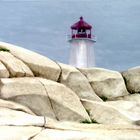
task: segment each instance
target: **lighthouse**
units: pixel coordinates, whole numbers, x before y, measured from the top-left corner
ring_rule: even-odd
[[[92,33],[92,26],[88,24],[88,23],[84,21],[83,17],[80,17],[80,20],[72,25],[71,28],[71,35],[69,36],[69,40],[68,40],[70,44],[70,53],[69,64],[74,66],[78,68],[84,68],[91,67],[95,66],[95,61],[94,50],[93,46],[96,41],[95,42],[95,37]]]

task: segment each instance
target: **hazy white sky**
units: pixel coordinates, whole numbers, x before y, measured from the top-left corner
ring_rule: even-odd
[[[69,50],[69,45],[67,42],[67,35],[70,34],[70,25],[77,21],[82,14],[86,21],[93,25],[93,32],[97,37],[97,42],[94,47],[95,47],[96,63],[98,67],[102,67],[117,70],[123,70],[135,66],[140,65],[140,4],[140,0],[75,0],[0,0],[0,41],[4,41],[16,44],[37,52],[47,56],[52,59],[66,63],[68,62]]]

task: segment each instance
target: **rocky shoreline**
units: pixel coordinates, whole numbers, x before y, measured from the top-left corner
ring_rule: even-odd
[[[68,65],[53,61],[46,57],[28,50],[8,43],[0,42],[0,130],[1,140],[44,140],[94,140],[92,139],[101,140],[117,140],[121,139],[126,140],[139,140],[140,134],[139,135],[140,123],[140,82],[140,67],[131,68],[126,71],[120,72],[110,70],[101,68],[89,68],[79,69]]]

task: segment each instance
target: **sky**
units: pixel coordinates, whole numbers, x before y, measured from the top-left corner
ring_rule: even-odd
[[[93,34],[97,37],[97,41],[94,45],[95,54],[96,60],[96,66],[105,68],[109,69],[122,71],[127,69],[133,67],[140,65],[140,4],[140,0],[75,0],[0,0],[0,41],[8,42],[31,50],[41,54],[50,58],[57,61],[68,64],[70,46],[68,42],[68,36],[71,32],[70,31],[70,26],[78,20],[80,16],[83,16],[85,20],[93,26]]]

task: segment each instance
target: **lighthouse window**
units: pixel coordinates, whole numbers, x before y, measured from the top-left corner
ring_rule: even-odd
[[[78,33],[82,32],[81,31],[81,29],[78,29]]]
[[[82,29],[82,33],[85,33],[85,29]]]
[[[82,34],[85,33],[85,29],[78,29],[78,33]]]

